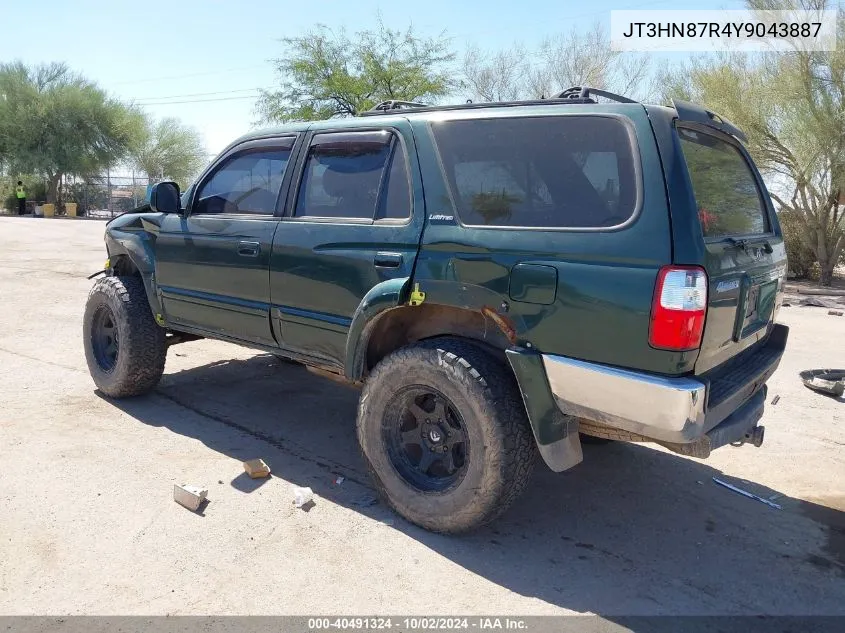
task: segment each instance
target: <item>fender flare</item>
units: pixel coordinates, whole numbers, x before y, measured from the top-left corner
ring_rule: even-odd
[[[158,294],[155,276],[155,255],[153,247],[154,243],[148,231],[127,231],[113,227],[109,227],[106,232],[106,242],[110,260],[123,256],[128,258],[138,271],[143,283],[151,309],[158,323],[163,312],[162,305]],[[144,228],[148,229],[148,223],[144,223]]]
[[[352,319],[347,338],[344,371],[346,378],[353,381],[359,381],[363,378],[370,336],[376,323],[386,312],[403,304],[407,299],[410,287],[410,277],[404,277],[385,280],[370,289],[358,305]]]

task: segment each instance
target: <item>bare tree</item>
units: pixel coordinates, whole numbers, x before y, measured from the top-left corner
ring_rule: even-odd
[[[463,62],[464,85],[475,100],[486,101],[505,101],[518,99],[524,97],[526,89],[525,74],[528,68],[526,51],[521,44],[515,44],[512,48],[491,52],[484,52],[473,46],[467,49]]]
[[[473,99],[488,101],[547,97],[571,86],[590,86],[609,90],[644,100],[651,98],[656,89],[652,78],[650,58],[642,55],[612,51],[608,32],[599,22],[586,32],[574,29],[569,32],[545,38],[535,51],[528,51],[524,45],[518,43],[507,49],[485,53],[474,47],[470,47],[464,57],[463,70],[463,85]]]

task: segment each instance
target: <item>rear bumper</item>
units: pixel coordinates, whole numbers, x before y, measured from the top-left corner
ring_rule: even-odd
[[[726,365],[700,377],[667,377],[601,365],[554,355],[543,355],[542,359],[551,391],[558,407],[564,414],[589,420],[663,443],[688,444],[703,440],[711,448],[742,439],[748,430],[754,428],[762,415],[766,381],[776,370],[782,356],[788,334],[787,326],[775,324],[764,343],[748,350]]]

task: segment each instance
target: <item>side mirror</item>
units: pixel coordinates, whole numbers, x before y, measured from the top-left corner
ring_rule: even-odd
[[[180,192],[178,185],[174,182],[170,181],[166,181],[155,184],[152,188],[150,195],[150,206],[153,212],[172,213],[178,213],[181,211]]]

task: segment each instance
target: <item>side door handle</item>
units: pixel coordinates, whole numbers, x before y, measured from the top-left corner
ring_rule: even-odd
[[[260,246],[259,242],[247,241],[239,241],[237,251],[239,255],[247,257],[257,257],[260,252]]]
[[[380,268],[397,268],[401,266],[403,258],[401,253],[383,252],[379,252],[375,254],[374,263],[375,267]]]

